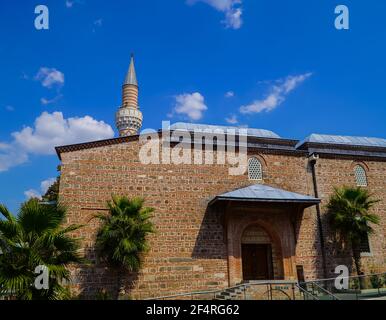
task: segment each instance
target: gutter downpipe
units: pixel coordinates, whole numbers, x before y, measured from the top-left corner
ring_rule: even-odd
[[[324,278],[327,278],[327,270],[326,261],[325,248],[324,235],[322,222],[321,217],[321,212],[320,205],[319,202],[316,206],[317,217],[318,229],[322,258],[322,262],[323,274]],[[309,156],[309,161],[311,168],[312,175],[313,181],[314,194],[315,198],[319,198],[318,189],[315,166],[318,159],[319,159],[319,155],[318,155],[314,153]]]

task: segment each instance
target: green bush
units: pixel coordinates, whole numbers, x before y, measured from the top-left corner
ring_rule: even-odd
[[[98,300],[113,300],[113,298],[111,294],[104,289],[101,290],[100,289],[96,295],[95,299]]]
[[[382,287],[383,283],[383,281],[382,276],[374,275],[373,274],[370,278],[370,280],[372,288],[376,289]]]

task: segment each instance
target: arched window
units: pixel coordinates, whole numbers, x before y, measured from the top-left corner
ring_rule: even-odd
[[[367,178],[365,169],[362,166],[358,165],[354,168],[355,177],[357,186],[367,187],[368,183],[367,182]]]
[[[262,180],[263,178],[263,172],[261,163],[258,159],[253,157],[248,160],[248,176],[250,180]]]
[[[371,253],[371,248],[368,234],[365,235],[361,237],[359,245],[360,253],[363,254],[367,254]]]

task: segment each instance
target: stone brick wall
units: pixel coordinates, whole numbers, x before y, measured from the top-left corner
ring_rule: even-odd
[[[256,183],[248,180],[247,172],[242,176],[229,176],[227,165],[142,165],[139,160],[140,141],[133,141],[124,143],[62,153],[62,173],[60,189],[60,200],[68,206],[68,223],[78,223],[87,225],[74,234],[81,237],[85,255],[93,263],[89,266],[74,267],[72,285],[75,291],[86,297],[95,297],[96,293],[103,288],[113,292],[117,287],[116,274],[106,266],[99,263],[94,248],[94,244],[98,223],[92,216],[98,212],[104,212],[106,205],[112,194],[144,197],[148,206],[155,208],[153,221],[158,231],[149,237],[151,250],[143,257],[143,266],[139,274],[125,274],[126,289],[132,298],[142,298],[186,292],[221,288],[229,286],[228,255],[226,237],[222,221],[222,210],[208,210],[208,203],[215,195]],[[250,155],[256,154],[263,159],[264,179],[261,183],[299,193],[313,195],[312,180],[305,155],[278,154],[249,150]],[[306,209],[298,226],[295,263],[304,265],[306,279],[321,278],[320,246],[316,231],[316,211],[313,207]],[[317,165],[318,184],[324,205],[334,186],[353,183],[352,160],[330,159],[320,159]],[[380,202],[374,210],[383,217],[382,224],[376,229],[377,233],[370,239],[374,256],[365,258],[367,268],[385,269],[385,202]],[[386,167],[384,162],[366,162],[368,169],[369,187],[377,198],[385,198],[385,190]],[[333,243],[328,242],[329,258],[329,269],[347,260],[348,254],[334,252]]]
[[[354,167],[358,164],[365,168],[368,181],[368,189],[375,199],[381,200],[373,209],[373,212],[381,217],[381,222],[379,226],[374,226],[375,232],[369,239],[371,248],[371,255],[363,255],[361,260],[364,268],[365,273],[385,272],[386,268],[386,239],[385,241],[386,230],[386,162],[374,161],[369,160],[365,161],[359,161],[352,159],[326,158],[322,158],[317,162],[316,170],[319,192],[322,201],[321,205],[322,213],[325,213],[328,199],[333,192],[335,186],[341,186],[343,185],[352,186],[356,185],[354,173]],[[350,248],[342,248],[338,247],[325,218],[323,218],[323,225],[326,235],[327,267],[332,276],[335,266],[341,264],[352,265],[351,254]]]

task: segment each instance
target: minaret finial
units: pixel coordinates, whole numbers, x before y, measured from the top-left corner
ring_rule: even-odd
[[[135,69],[134,62],[134,55],[135,54],[131,53],[130,65],[123,85],[122,96],[122,105],[116,114],[116,124],[119,131],[120,136],[126,136],[138,134],[138,132],[142,125],[142,114],[139,109],[138,102],[138,86]]]

